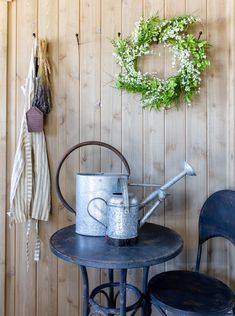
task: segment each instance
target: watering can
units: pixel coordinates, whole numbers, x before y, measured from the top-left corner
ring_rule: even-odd
[[[130,168],[126,159],[117,149],[110,145],[99,141],[87,141],[76,145],[70,149],[62,158],[57,169],[56,178],[56,191],[64,207],[76,215],[76,232],[79,234],[91,236],[105,236],[106,230],[102,224],[96,220],[87,212],[87,208],[90,201],[97,197],[102,199],[97,201],[93,205],[93,211],[94,216],[98,216],[97,213],[103,206],[102,201],[109,199],[113,192],[124,193],[126,190],[125,183],[127,185],[130,174]],[[127,173],[107,173],[103,172],[91,173],[76,173],[76,211],[68,204],[63,195],[60,188],[60,174],[63,163],[71,153],[77,149],[87,146],[95,146],[93,145],[106,148],[110,150],[120,158],[124,165]],[[100,219],[102,221],[106,221],[106,214],[103,212]]]
[[[76,145],[67,152],[61,160],[57,169],[56,178],[56,191],[64,207],[76,215],[76,232],[83,235],[94,236],[106,236],[106,226],[108,213],[107,203],[112,196],[113,193],[121,193],[123,198],[125,209],[129,207],[129,203],[128,182],[130,174],[130,168],[126,159],[115,147],[105,143],[97,141],[88,141]],[[76,178],[76,210],[73,209],[66,201],[61,191],[59,178],[62,166],[67,157],[75,150],[87,146],[92,146],[99,146],[109,149],[119,157],[125,166],[126,173],[106,173],[102,172],[94,173],[77,173]],[[165,194],[164,191],[169,187],[186,175],[195,175],[193,168],[185,162],[185,168],[181,173],[153,192],[138,204],[138,211],[145,207],[148,203],[156,199],[157,200],[151,208],[141,220],[140,223],[140,227],[144,223],[160,204]],[[142,186],[145,184],[136,184]]]
[[[126,246],[135,244],[138,239],[138,229],[144,225],[147,220],[165,199],[169,195],[165,190],[167,189],[185,176],[194,176],[196,175],[192,167],[185,161],[184,170],[172,179],[153,192],[139,203],[138,199],[133,194],[129,194],[128,199],[125,195],[125,191],[113,193],[108,202],[101,198],[95,198],[90,201],[88,205],[88,213],[106,229],[106,237],[109,244],[119,246]],[[93,213],[92,205],[98,201],[102,201],[103,205],[99,215]],[[155,200],[152,206],[145,214],[141,219],[139,211],[149,203]],[[105,212],[106,216],[101,216],[102,212]]]

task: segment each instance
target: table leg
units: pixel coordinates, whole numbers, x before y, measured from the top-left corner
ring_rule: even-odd
[[[89,287],[87,271],[85,266],[80,266],[81,271],[82,275],[83,287],[83,292],[82,297],[83,303],[82,316],[88,316],[89,314]]]
[[[120,316],[126,316],[126,285],[127,269],[121,269],[120,286]]]
[[[141,313],[141,316],[147,316],[151,315],[151,305],[148,296],[147,289],[148,283],[148,279],[149,267],[144,267],[143,270],[142,290],[144,297],[144,301]]]

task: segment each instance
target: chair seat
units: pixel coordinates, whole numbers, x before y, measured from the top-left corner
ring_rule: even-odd
[[[148,289],[152,303],[157,305],[164,309],[174,312],[179,315],[223,315],[233,308],[234,300],[234,295],[230,288],[225,284],[219,280],[201,273],[185,271],[172,271],[159,274],[153,277],[149,282]],[[184,311],[184,313],[180,313],[180,311]]]

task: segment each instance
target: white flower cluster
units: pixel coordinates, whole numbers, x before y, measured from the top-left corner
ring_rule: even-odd
[[[172,53],[173,54],[172,63],[173,68],[176,64],[176,60],[178,60],[180,64],[180,68],[177,73],[177,74],[181,76],[181,85],[184,87],[186,92],[191,90],[190,89],[190,84],[191,80],[192,80],[198,83],[201,81],[200,75],[200,71],[194,66],[192,60],[190,59],[191,55],[189,50],[187,49],[180,50],[177,46],[173,46],[169,45],[169,49]]]
[[[152,107],[155,104],[158,108],[169,108],[173,99],[179,97],[179,92],[173,89],[181,89],[186,94],[192,95],[196,90],[199,91],[200,80],[200,72],[197,67],[197,65],[194,61],[189,47],[187,47],[187,35],[182,33],[188,25],[198,22],[201,19],[191,16],[175,17],[170,20],[165,20],[156,24],[156,28],[152,37],[143,43],[143,40],[146,28],[143,28],[143,22],[150,23],[151,18],[145,21],[142,16],[135,25],[135,29],[130,39],[115,42],[116,50],[115,56],[119,65],[123,68],[123,72],[117,76],[117,81],[120,87],[135,92],[141,92],[143,97],[142,100],[143,105]],[[146,73],[142,74],[137,68],[137,61],[138,57],[149,54],[156,54],[148,48],[152,42],[163,43],[172,53],[172,67],[175,67],[177,61],[179,68],[175,75],[165,80],[157,77],[157,72]],[[202,51],[201,58],[206,59],[206,55]],[[186,45],[177,45],[185,40]],[[190,106],[191,97],[189,97],[187,102]]]
[[[160,42],[166,42],[169,38],[177,40],[181,40],[181,35],[180,37],[179,33],[184,31],[185,27],[196,22],[200,21],[200,19],[193,16],[186,16],[179,21],[176,19],[174,19],[171,21],[166,20],[160,23],[157,27],[157,28],[161,33],[163,29],[163,33],[161,39],[160,37]],[[164,29],[165,27],[165,31]]]
[[[139,39],[139,33],[140,35],[142,28],[141,30],[141,25],[144,19],[143,17],[140,17],[139,21],[135,23],[135,29],[132,35],[132,37],[133,43],[137,43]]]

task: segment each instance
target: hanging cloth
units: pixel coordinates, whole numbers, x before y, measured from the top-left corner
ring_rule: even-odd
[[[31,107],[35,91],[35,83],[36,79],[35,66],[37,46],[37,39],[34,38],[28,74],[25,84],[22,88],[25,98],[25,104],[18,142],[14,160],[11,180],[10,197],[10,210],[8,213],[11,225],[17,223],[27,222],[27,236],[29,236],[30,226],[31,220],[36,220],[36,228],[38,232],[38,220],[48,221],[51,206],[50,185],[50,176],[44,132],[34,133],[29,133],[28,131],[26,119],[26,113]],[[39,259],[38,251],[39,239],[39,235],[36,242],[37,258]]]

